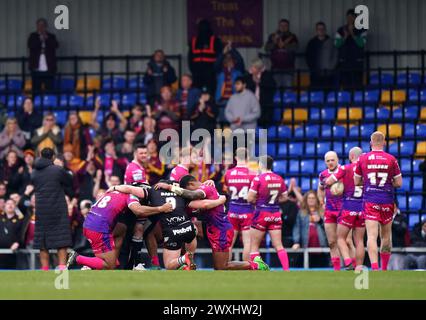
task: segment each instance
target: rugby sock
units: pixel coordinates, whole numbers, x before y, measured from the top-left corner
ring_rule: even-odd
[[[255,257],[260,256],[259,252],[253,252],[251,253],[250,254],[250,261],[253,261]]]
[[[378,262],[374,263],[371,263],[371,269],[374,271],[378,271],[379,269]]]
[[[355,268],[357,264],[356,263],[356,258],[352,258],[352,263]]]
[[[258,270],[258,265],[255,263],[251,261],[249,261],[251,271],[252,270]]]
[[[289,269],[289,262],[287,253],[285,249],[280,249],[282,250],[277,251],[277,254],[281,263],[283,270],[288,271]]]
[[[132,246],[131,244],[132,249],[130,250],[132,250],[131,254],[134,260],[133,259],[135,267],[136,266],[140,263],[142,263],[141,254],[140,254],[142,250],[143,246],[143,239],[137,239],[133,238],[132,241]]]
[[[49,269],[49,267],[47,266],[43,266],[42,265],[41,270],[46,271],[50,270]]]
[[[160,265],[159,258],[157,255],[156,256],[152,256],[151,259],[151,263],[154,265],[158,266]]]
[[[334,271],[340,271],[341,267],[340,257],[332,257],[331,259],[333,266]]]
[[[352,262],[353,264],[353,260],[351,258],[347,258],[345,259],[344,260],[344,265],[347,266],[349,266]]]
[[[62,271],[67,269],[66,266],[67,265],[59,264],[58,267],[59,270]]]
[[[389,252],[382,252],[380,253],[381,263],[381,267],[382,271],[386,271],[388,267],[388,264],[390,259],[391,253]]]
[[[101,259],[97,257],[88,257],[80,255],[78,255],[76,259],[76,262],[80,265],[85,265],[91,267],[92,269],[96,269],[100,270],[103,269],[104,263],[105,262]]]

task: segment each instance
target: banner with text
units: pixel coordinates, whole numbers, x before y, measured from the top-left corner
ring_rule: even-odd
[[[197,35],[197,23],[202,19],[206,19],[210,21],[214,33],[221,38],[224,43],[230,40],[238,47],[261,47],[263,41],[262,37],[263,33],[263,0],[224,0],[220,1],[216,0],[187,0],[187,12],[188,40]]]

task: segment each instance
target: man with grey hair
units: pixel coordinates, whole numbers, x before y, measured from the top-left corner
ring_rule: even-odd
[[[350,164],[344,165],[334,174],[331,175],[326,181],[326,185],[330,187],[339,180],[344,184],[343,204],[337,220],[337,244],[344,261],[345,269],[352,270],[356,267],[361,269],[364,260],[365,252],[364,244],[365,222],[362,212],[362,186],[355,186],[354,181],[354,170],[357,162],[362,153],[362,149],[358,147],[354,147],[349,152],[349,158]],[[353,230],[353,235],[355,242],[355,246],[356,250],[355,255],[356,258],[351,257],[350,250],[347,239],[349,235],[352,237],[351,230]]]
[[[325,155],[324,158],[327,168],[319,174],[319,182],[317,191],[321,206],[325,207],[324,216],[324,224],[327,238],[330,249],[331,260],[335,271],[340,271],[340,255],[337,243],[337,218],[341,209],[343,201],[343,195],[336,195],[332,194],[330,189],[327,185],[326,182],[329,177],[333,177],[333,179],[337,181],[334,177],[340,170],[339,160],[336,152],[332,151],[328,151]]]
[[[257,58],[252,61],[249,69],[249,73],[245,77],[247,85],[247,89],[253,92],[255,96],[259,102],[261,109],[261,117],[259,121],[259,125],[263,126],[268,127],[274,124],[273,119],[273,102],[274,96],[276,89],[276,83],[271,72],[266,69],[264,63],[261,59]]]
[[[376,131],[371,136],[371,151],[365,154],[361,155],[356,165],[354,175],[354,182],[356,186],[363,186],[363,212],[367,233],[367,247],[372,270],[379,270],[377,239],[380,231],[381,246],[380,250],[381,266],[382,271],[387,270],[388,263],[390,258],[392,244],[391,240],[392,224],[395,206],[394,201],[394,189],[402,186],[402,175],[397,161],[394,156],[387,153],[383,150],[386,143],[385,135],[380,131]]]

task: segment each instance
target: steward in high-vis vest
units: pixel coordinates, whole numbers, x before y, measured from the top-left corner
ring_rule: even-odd
[[[216,75],[214,66],[217,58],[222,52],[223,46],[221,39],[213,34],[210,24],[207,20],[201,20],[198,24],[198,34],[190,40],[188,58],[189,67],[192,74],[194,86],[200,88],[205,87],[209,88],[209,92],[215,92],[216,88]]]

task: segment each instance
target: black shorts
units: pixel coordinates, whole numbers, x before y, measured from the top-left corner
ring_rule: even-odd
[[[181,250],[183,243],[189,243],[195,238],[196,234],[195,227],[191,221],[185,221],[185,222],[172,226],[164,226],[163,228],[164,248],[171,250]]]
[[[133,233],[133,229],[137,219],[136,215],[132,212],[130,210],[126,210],[125,213],[118,215],[117,222],[117,223],[121,223],[126,225],[129,231],[130,228],[131,229]]]

